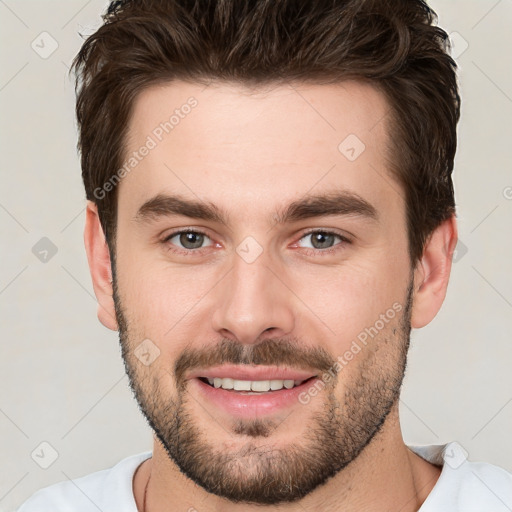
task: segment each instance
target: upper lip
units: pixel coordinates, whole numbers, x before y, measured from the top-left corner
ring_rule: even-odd
[[[266,366],[259,365],[255,366],[243,365],[224,365],[195,370],[189,373],[188,379],[203,377],[206,378],[232,378],[238,380],[258,381],[265,380],[286,380],[303,381],[317,375],[311,371],[289,368]]]

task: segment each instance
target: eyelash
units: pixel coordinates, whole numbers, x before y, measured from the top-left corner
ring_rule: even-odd
[[[301,240],[305,237],[312,234],[321,233],[325,235],[333,235],[341,240],[342,243],[337,244],[332,247],[325,249],[302,248],[306,250],[306,254],[312,256],[321,256],[330,255],[341,250],[344,245],[353,243],[348,238],[336,232],[319,229],[313,229],[302,234],[299,240]],[[171,233],[162,240],[163,245],[168,245],[168,242],[177,235],[188,233],[198,234],[210,238],[206,232],[196,229],[181,229]],[[179,249],[168,247],[167,249],[171,252],[187,256],[193,256],[202,251],[201,250],[207,248],[189,249]]]

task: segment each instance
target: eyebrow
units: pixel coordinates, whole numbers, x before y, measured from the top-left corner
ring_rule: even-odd
[[[379,221],[378,211],[372,204],[357,194],[349,191],[341,191],[314,195],[309,194],[277,210],[271,217],[273,223],[282,224],[295,222],[316,217],[329,216],[350,216],[364,218],[375,222]],[[137,211],[134,220],[140,223],[146,223],[160,218],[178,215],[228,225],[228,213],[211,202],[189,199],[176,195],[169,195],[159,194],[145,202]]]

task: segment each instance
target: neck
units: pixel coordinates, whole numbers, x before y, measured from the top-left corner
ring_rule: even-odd
[[[398,420],[397,405],[388,416],[381,430],[354,461],[323,485],[298,502],[272,506],[250,505],[243,503],[234,503],[209,493],[182,474],[170,459],[159,441],[155,440],[152,458],[144,462],[138,469],[134,477],[133,488],[138,512],[169,512],[173,510],[200,510],[204,512],[300,512],[312,510],[353,512],[363,510],[367,512],[381,512],[393,509],[403,512],[417,512],[434,486],[441,472],[440,468],[429,463],[409,450],[403,441]]]

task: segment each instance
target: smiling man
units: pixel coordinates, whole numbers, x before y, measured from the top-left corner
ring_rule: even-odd
[[[446,52],[446,34],[434,25],[435,15],[421,0],[367,1],[228,0],[180,1],[136,0],[112,3],[101,28],[86,41],[75,61],[79,82],[77,112],[87,204],[85,243],[101,323],[119,333],[125,366],[138,403],[155,435],[153,451],[126,458],[113,468],[40,490],[19,511],[227,512],[250,511],[504,511],[512,508],[512,475],[495,466],[467,461],[457,442],[442,446],[408,447],[401,436],[398,405],[411,329],[426,326],[440,310],[446,293],[457,236],[452,177],[459,101],[454,62]],[[458,463],[444,463],[447,454]]]

